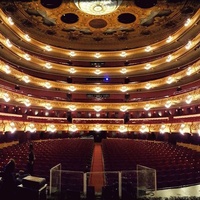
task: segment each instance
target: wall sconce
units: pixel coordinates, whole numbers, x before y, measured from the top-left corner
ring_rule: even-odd
[[[120,90],[123,92],[125,92],[129,89],[125,86],[122,86]]]
[[[124,52],[121,52],[120,56],[122,57],[126,57],[127,55],[127,53],[123,51]]]
[[[25,83],[29,83],[30,81],[29,77],[27,76],[23,76],[22,79]]]
[[[3,94],[3,98],[5,102],[9,102],[10,101],[10,97],[9,94],[5,93]]]
[[[95,131],[100,132],[101,130],[101,125],[100,124],[96,124],[94,128]]]
[[[11,70],[9,66],[8,65],[4,65],[4,69],[3,69],[6,74],[10,74],[11,72]]]
[[[31,104],[29,99],[26,99],[22,102],[28,107],[31,105]]]
[[[9,39],[6,39],[6,44],[8,48],[11,48],[13,46]]]
[[[45,46],[45,50],[49,51],[53,51],[52,50],[51,46],[47,45]]]
[[[31,59],[30,55],[28,54],[24,54],[24,59],[27,59],[25,60],[30,61]]]
[[[57,131],[57,130],[54,124],[51,124],[47,126],[47,131],[48,131],[53,133]]]
[[[96,90],[94,91],[98,93],[102,91],[103,90],[99,87],[97,87],[93,90]]]
[[[150,110],[150,105],[148,104],[146,104],[144,108],[146,111]]]
[[[168,100],[165,104],[166,109],[167,108],[170,108],[172,104],[172,102]]]
[[[73,57],[77,54],[73,51],[70,51],[69,55],[72,57]]]
[[[75,105],[69,105],[69,109],[72,111],[75,111],[77,109]]]
[[[70,68],[69,71],[72,75],[73,74],[77,71],[73,68]]]
[[[123,125],[120,125],[119,129],[117,130],[122,133],[127,132],[127,128]]]
[[[153,49],[152,48],[151,46],[147,46],[145,49],[145,52],[149,52]]]
[[[50,69],[52,68],[52,65],[48,62],[46,63],[45,64],[45,68]]]
[[[47,110],[51,110],[52,109],[52,105],[50,103],[46,103],[45,106],[45,107]]]
[[[166,39],[166,43],[170,43],[172,41],[173,37],[171,36],[170,36]]]
[[[69,127],[69,131],[70,131],[74,132],[78,130],[76,126],[77,125],[72,124],[74,125],[72,125]]]
[[[119,71],[123,74],[126,74],[127,73],[127,69],[125,68],[123,68]]]
[[[7,19],[9,23],[11,26],[15,24],[14,23],[11,17],[8,17]]]
[[[102,73],[100,69],[97,69],[93,72],[98,75]]]
[[[120,109],[120,111],[124,112],[128,110],[128,107],[126,106],[121,106]]]
[[[30,42],[31,40],[31,39],[28,34],[25,34],[24,37],[26,41]]]
[[[102,109],[102,107],[100,106],[94,106],[94,110],[97,112],[101,111]]]
[[[50,83],[49,82],[45,82],[45,84],[44,84],[47,89],[50,89],[52,87]]]
[[[15,123],[14,122],[10,122],[10,132],[13,133],[16,131]]]
[[[30,131],[31,133],[36,132],[36,128],[34,124],[32,123],[26,126],[26,131]]]
[[[192,95],[188,95],[186,98],[186,103],[189,104],[191,103],[193,99]]]
[[[95,53],[94,57],[96,58],[100,58],[101,56],[101,54],[99,53]]]
[[[69,86],[68,89],[73,92],[74,91],[77,89],[73,86]]]

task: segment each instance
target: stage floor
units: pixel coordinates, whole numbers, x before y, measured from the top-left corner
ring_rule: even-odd
[[[171,196],[176,197],[183,197],[196,196],[200,197],[200,185],[194,185],[196,186],[191,186],[180,188],[170,189],[158,190],[153,196],[153,194],[150,196],[155,197],[173,197]]]

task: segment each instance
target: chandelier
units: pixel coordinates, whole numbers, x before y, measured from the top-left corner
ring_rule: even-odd
[[[95,15],[105,15],[110,13],[114,11],[119,7],[122,2],[122,0],[83,0],[74,0],[75,5],[82,11],[88,14]]]

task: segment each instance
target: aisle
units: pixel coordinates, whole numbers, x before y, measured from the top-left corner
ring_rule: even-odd
[[[104,184],[104,175],[103,171],[104,171],[103,165],[102,154],[102,150],[101,145],[100,143],[96,143],[94,148],[93,155],[93,159],[91,169],[92,174],[90,175],[90,179],[89,184],[90,186],[94,186],[95,188],[95,192],[100,193],[102,189],[102,187]]]

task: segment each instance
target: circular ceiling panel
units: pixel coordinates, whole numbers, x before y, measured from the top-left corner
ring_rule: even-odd
[[[136,18],[133,14],[129,13],[123,13],[118,16],[118,21],[125,24],[133,23],[136,19]]]
[[[72,13],[67,13],[61,16],[61,20],[65,23],[70,24],[76,23],[79,19],[79,18],[76,14]]]
[[[87,0],[89,1],[74,0],[75,5],[82,11],[85,13],[92,15],[105,15],[110,13],[114,11],[119,7],[122,2],[122,0]]]
[[[94,19],[90,21],[89,24],[92,28],[103,28],[107,26],[107,22],[105,20],[101,19]]]
[[[135,3],[138,7],[143,8],[150,8],[156,5],[157,4],[157,0],[135,0]]]
[[[51,9],[59,7],[62,3],[62,0],[55,0],[57,1],[53,0],[41,0],[41,5],[42,5],[47,8],[51,8]]]

